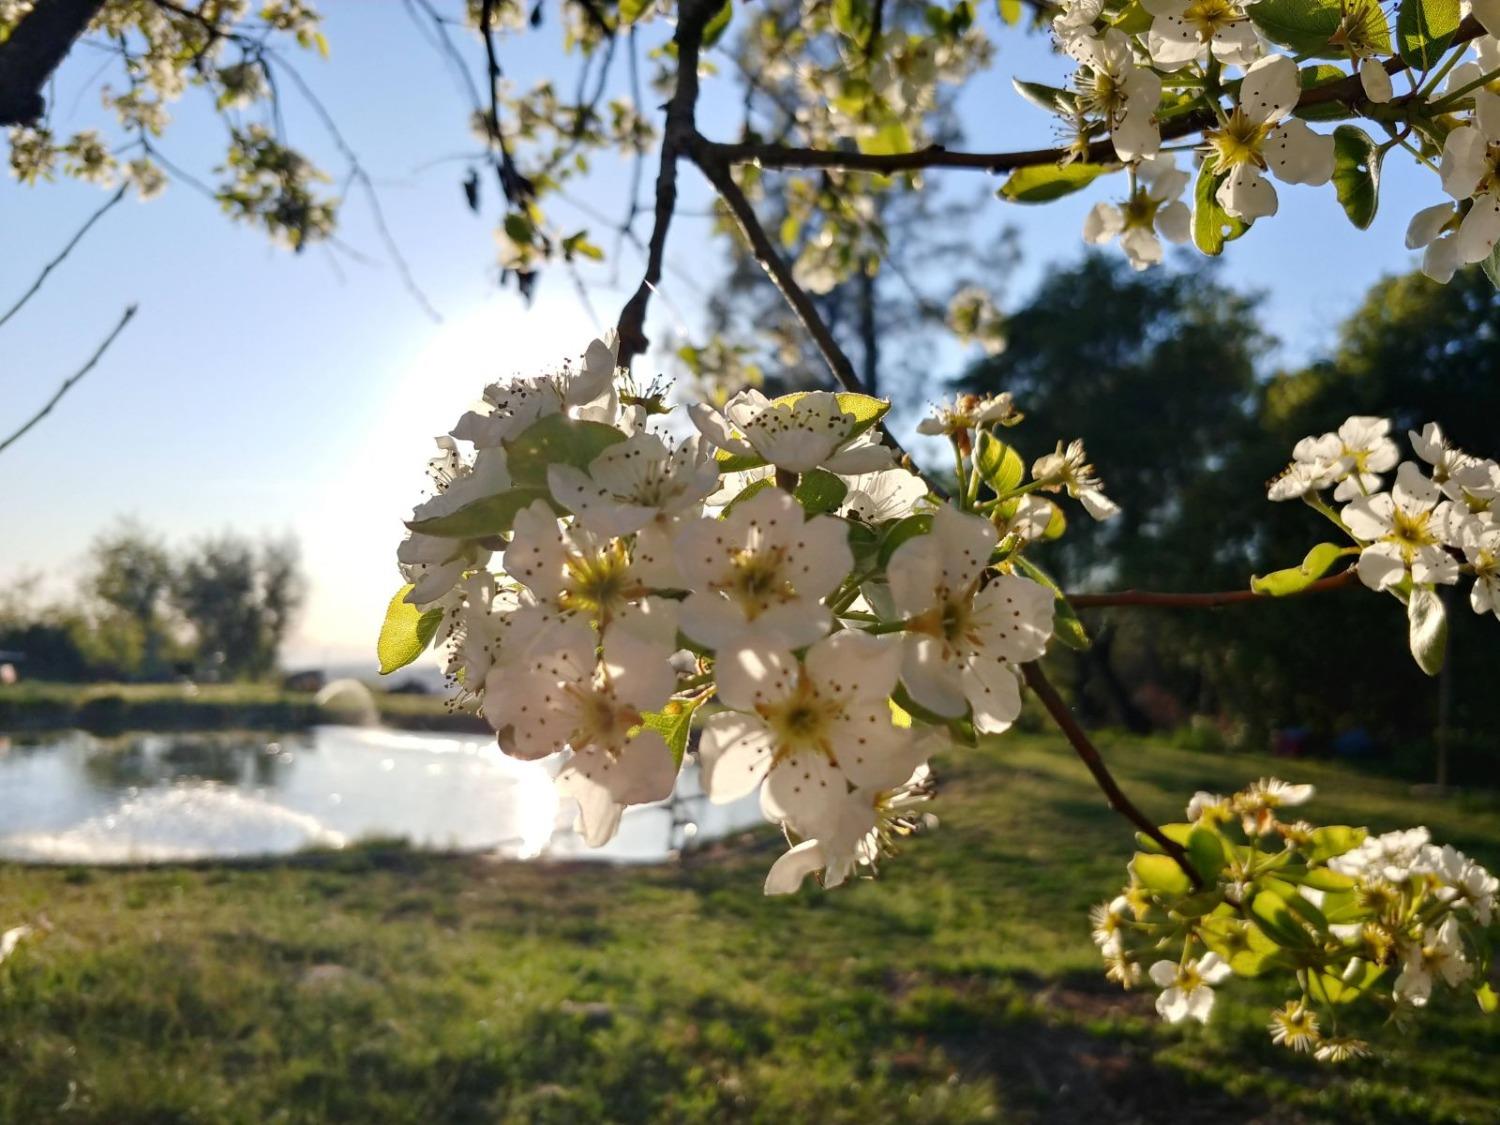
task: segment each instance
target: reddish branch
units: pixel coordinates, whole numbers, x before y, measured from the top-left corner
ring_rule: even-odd
[[[1207,608],[1266,600],[1266,595],[1247,590],[1206,593],[1188,593],[1184,594],[1126,590],[1112,593],[1066,595],[1067,601],[1075,608],[1093,608],[1127,606],[1137,606],[1171,608]],[[1297,594],[1318,593],[1342,588],[1353,584],[1357,577],[1355,571],[1348,570],[1314,582]]]
[[[1131,822],[1173,859],[1189,878],[1196,889],[1203,889],[1203,881],[1183,847],[1165,836],[1157,825],[1147,817],[1122,791],[1086,733],[1036,662],[1023,666],[1026,681],[1089,770],[1111,807]]]

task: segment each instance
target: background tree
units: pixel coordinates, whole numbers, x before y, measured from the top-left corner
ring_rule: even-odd
[[[274,671],[282,642],[304,596],[305,583],[298,567],[296,544],[289,540],[267,541],[259,545],[231,532],[203,541],[181,557],[172,589],[173,602],[194,632],[198,665],[206,671],[228,678],[260,678]]]
[[[127,519],[95,539],[90,549],[84,585],[86,598],[101,608],[93,627],[95,646],[114,653],[113,662],[130,678],[161,679],[169,670],[172,641],[171,611],[168,599],[174,581],[171,556],[159,538],[134,521]]]

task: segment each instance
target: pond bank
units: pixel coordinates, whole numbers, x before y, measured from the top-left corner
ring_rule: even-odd
[[[347,712],[319,705],[313,693],[284,691],[272,685],[91,684],[25,683],[0,687],[0,732],[14,734],[80,729],[95,733],[116,733],[129,730],[194,731],[229,729],[291,730],[347,720]],[[382,724],[402,730],[484,733],[487,728],[478,717],[450,711],[441,695],[372,693]]]

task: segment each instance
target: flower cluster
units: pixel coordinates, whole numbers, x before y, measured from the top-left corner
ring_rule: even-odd
[[[617,369],[613,343],[594,340],[581,360],[550,374],[493,385],[443,439],[429,469],[435,492],[416,508],[397,556],[406,585],[392,602],[379,647],[386,672],[409,662],[438,637],[461,705],[485,716],[505,753],[530,760],[565,754],[556,784],[577,803],[582,836],[597,846],[614,836],[625,808],[668,798],[694,734],[701,779],[711,801],[728,803],[758,791],[762,809],[794,845],[768,875],[767,892],[791,892],[811,873],[830,886],[872,866],[922,819],[914,810],[931,793],[930,759],[953,742],[1006,731],[1022,710],[1022,665],[1043,655],[1051,639],[1058,594],[1025,550],[1060,534],[1066,521],[1044,492],[1069,493],[1098,517],[1114,512],[1077,441],[1035,462],[1029,482],[1021,456],[995,433],[1021,419],[1009,397],[961,399],[940,409],[923,428],[948,435],[956,457],[953,501],[943,501],[896,458],[877,426],[889,404],[863,395],[810,392],[771,398],[747,389],[717,408],[696,403],[682,416]]]
[[[1064,0],[1051,24],[1058,46],[1078,64],[1068,89],[1018,82],[1022,95],[1062,119],[1077,168],[1025,168],[1030,199],[1045,200],[1083,186],[1109,167],[1092,140],[1107,133],[1114,157],[1129,172],[1129,196],[1120,204],[1100,203],[1088,214],[1083,237],[1094,244],[1117,237],[1135,268],[1145,268],[1162,260],[1161,238],[1194,243],[1208,255],[1279,209],[1273,178],[1287,184],[1331,185],[1354,225],[1367,228],[1375,215],[1381,161],[1396,146],[1435,172],[1451,201],[1423,209],[1411,221],[1406,246],[1425,249],[1423,271],[1445,283],[1461,265],[1489,260],[1500,238],[1500,10],[1492,2],[1472,5],[1473,26],[1459,27],[1457,9],[1434,24],[1424,0],[1402,0],[1395,37],[1386,11],[1375,5],[1326,0],[1301,0],[1290,7],[1247,0],[1146,0],[1139,6],[1102,0]],[[1200,134],[1193,214],[1177,199],[1189,177],[1162,148],[1164,138]],[[1354,124],[1323,133],[1307,124],[1363,117],[1390,138],[1379,142]],[[1410,87],[1396,98],[1393,74]],[[1019,190],[1001,193],[1027,200]]]
[[[1148,979],[1158,988],[1156,1011],[1169,1022],[1209,1020],[1217,987],[1233,977],[1295,976],[1299,994],[1270,1015],[1272,1041],[1327,1062],[1363,1056],[1368,1047],[1345,1029],[1358,1003],[1406,1013],[1427,1006],[1435,987],[1470,988],[1485,1011],[1494,1010],[1497,998],[1486,981],[1491,946],[1489,934],[1500,880],[1456,849],[1433,845],[1424,827],[1372,837],[1364,827],[1314,826],[1285,812],[1312,799],[1313,788],[1265,778],[1226,798],[1200,791],[1188,806],[1184,822],[1162,826],[1163,837],[1179,849],[1177,859],[1158,850],[1138,853],[1130,866],[1131,880],[1118,897],[1092,911],[1093,933],[1111,978],[1129,989]]]
[[[1413,655],[1430,674],[1441,666],[1446,611],[1436,588],[1472,579],[1468,600],[1475,613],[1500,615],[1500,464],[1454,448],[1436,422],[1407,434],[1417,460],[1402,461],[1389,419],[1356,415],[1334,432],[1305,438],[1295,445],[1292,463],[1267,487],[1270,500],[1302,499],[1336,525],[1353,545],[1326,543],[1314,547],[1301,566],[1255,580],[1256,589],[1273,594],[1297,593],[1324,575],[1340,558],[1356,556],[1355,572],[1365,587],[1392,594],[1407,605]],[[1336,510],[1323,495],[1331,490],[1332,501],[1344,505]]]

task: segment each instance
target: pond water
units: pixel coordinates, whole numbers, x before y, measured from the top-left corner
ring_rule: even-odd
[[[555,766],[507,758],[489,738],[328,726],[291,734],[139,734],[110,739],[74,732],[25,741],[0,735],[0,858],[36,862],[102,864],[175,861],[285,854],[311,847],[340,847],[368,838],[402,838],[421,848],[487,850],[520,859],[543,857],[645,862],[663,859],[685,844],[725,835],[761,821],[754,797],[726,806],[712,806],[702,794],[694,764],[688,763],[672,800],[626,811],[618,837],[603,849],[589,849],[573,829],[574,802],[558,800],[552,782]]]

